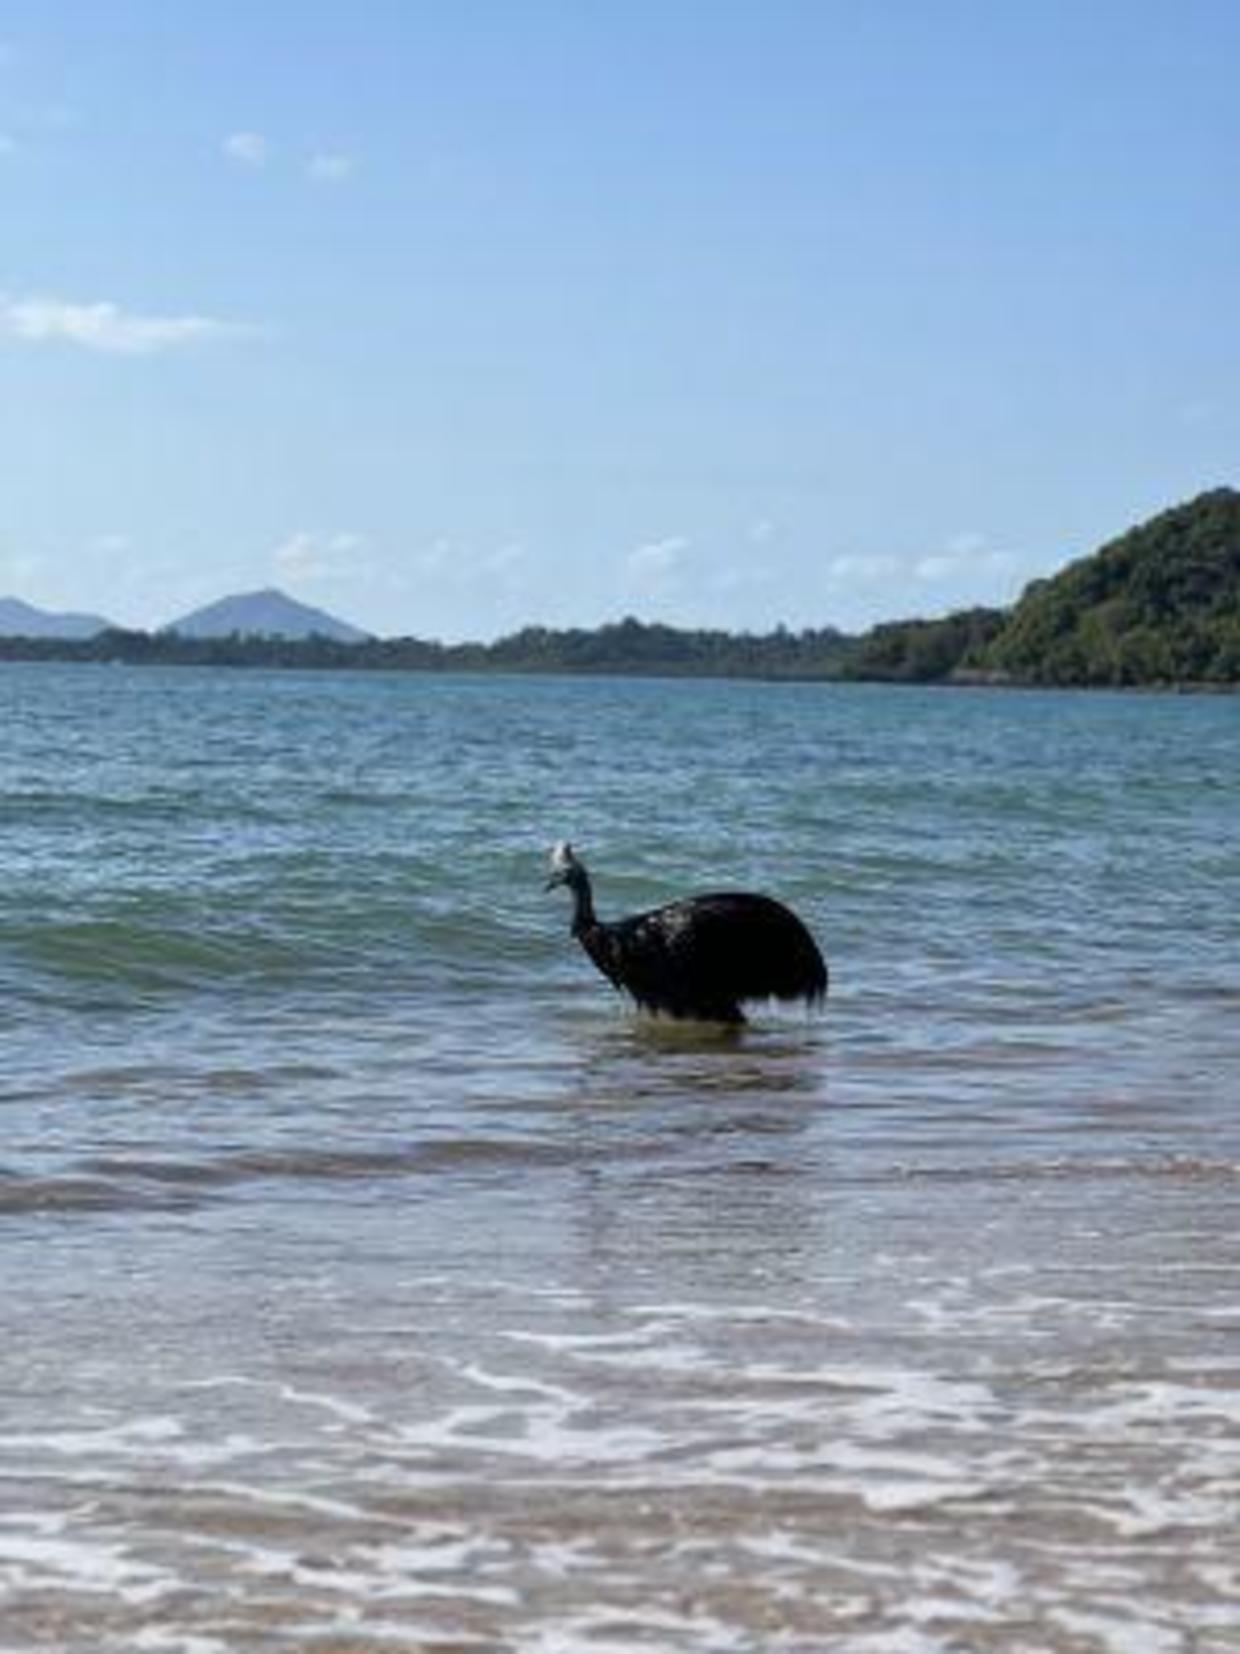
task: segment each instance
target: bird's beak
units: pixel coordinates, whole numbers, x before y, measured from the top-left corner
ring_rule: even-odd
[[[566,882],[566,877],[565,873],[562,869],[558,869],[551,872],[544,885],[544,894],[562,885]]]

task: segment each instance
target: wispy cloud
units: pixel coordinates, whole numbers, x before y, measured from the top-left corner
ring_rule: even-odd
[[[306,167],[306,175],[313,182],[325,184],[339,184],[349,179],[355,170],[355,162],[353,157],[343,152],[316,152],[309,160]]]
[[[87,543],[87,551],[105,557],[113,557],[129,551],[132,545],[131,537],[127,533],[111,530],[98,533],[91,537]]]
[[[518,542],[507,542],[483,553],[479,563],[483,574],[505,577],[510,577],[523,568],[528,559],[527,547]]]
[[[277,546],[272,553],[272,560],[282,574],[308,581],[328,581],[347,575],[355,576],[366,571],[359,566],[359,556],[366,547],[365,537],[349,530],[325,535],[299,529]]]
[[[29,551],[4,552],[0,549],[0,576],[5,586],[19,589],[31,589],[52,565],[50,558],[45,554]]]
[[[76,302],[48,296],[13,297],[0,293],[0,337],[31,344],[67,343],[98,353],[124,355],[149,355],[240,334],[250,330],[202,315],[161,316],[130,312],[110,301]]]
[[[270,146],[263,135],[253,131],[238,131],[226,136],[221,147],[226,157],[239,165],[254,168],[262,167],[269,158]]]
[[[705,579],[705,587],[712,592],[725,595],[759,592],[776,584],[777,575],[769,565],[750,561],[731,563],[712,569]]]
[[[255,130],[237,130],[221,139],[220,150],[223,156],[238,169],[257,171],[267,168],[273,160],[273,147],[265,135]],[[312,183],[325,186],[340,185],[348,181],[356,172],[356,157],[343,150],[316,149],[310,152],[303,162],[304,177]]]
[[[619,568],[622,584],[637,602],[660,603],[674,599],[684,586],[685,560],[690,548],[690,540],[684,535],[672,534],[633,546],[623,557]]]
[[[917,580],[930,584],[956,583],[960,584],[996,582],[1010,574],[1019,560],[1010,552],[993,546],[984,534],[969,530],[952,535],[942,550],[923,555],[913,563],[912,571]]]
[[[821,568],[821,589],[833,605],[833,619],[842,624],[867,625],[891,616],[941,612],[980,603],[990,604],[1008,601],[1026,560],[1021,555],[994,545],[986,535],[970,530],[951,535],[938,547],[919,552],[842,552],[828,558]]]
[[[665,576],[673,572],[682,559],[689,545],[688,538],[678,535],[673,535],[639,545],[628,552],[625,558],[625,569],[631,575],[640,577]]]
[[[841,553],[830,558],[825,565],[825,575],[828,586],[866,589],[883,586],[908,576],[900,559],[892,555],[879,553]]]
[[[13,155],[18,149],[17,141],[8,133],[0,132],[0,159]]]

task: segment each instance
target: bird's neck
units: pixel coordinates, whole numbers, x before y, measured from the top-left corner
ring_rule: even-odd
[[[568,882],[573,896],[573,912],[571,930],[573,935],[578,937],[595,926],[597,921],[593,905],[592,892],[589,878],[584,869],[576,868]]]

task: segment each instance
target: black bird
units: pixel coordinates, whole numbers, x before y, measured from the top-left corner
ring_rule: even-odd
[[[827,995],[828,969],[812,936],[794,912],[770,897],[742,891],[700,894],[607,924],[595,916],[589,874],[567,842],[553,847],[547,890],[566,884],[574,897],[572,932],[598,969],[618,988],[629,993],[641,1008],[671,1017],[737,1024],[745,1021],[740,1002],[773,998],[817,1004]]]

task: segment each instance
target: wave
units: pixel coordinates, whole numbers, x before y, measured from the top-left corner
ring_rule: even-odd
[[[28,1175],[0,1168],[0,1217],[33,1213],[68,1213],[131,1210],[180,1210],[199,1205],[211,1196],[243,1185],[274,1182],[318,1185],[421,1176],[467,1175],[481,1177],[567,1165],[581,1157],[581,1150],[568,1143],[522,1137],[508,1139],[494,1136],[421,1141],[404,1145],[361,1147],[257,1147],[200,1158],[138,1157],[115,1154],[84,1159],[58,1174]]]
[[[182,900],[144,901],[133,914],[0,920],[0,974],[10,1006],[24,999],[73,999],[93,987],[119,999],[244,989],[248,993],[283,993],[300,985],[354,987],[369,982],[408,993],[418,988],[496,984],[551,966],[568,955],[562,935],[476,909],[462,911],[444,903],[351,902],[346,894],[300,902],[283,893],[259,919],[251,902],[214,902],[209,919],[193,918]]]

